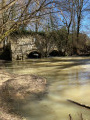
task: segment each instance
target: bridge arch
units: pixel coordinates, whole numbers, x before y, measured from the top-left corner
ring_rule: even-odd
[[[58,56],[59,56],[59,51],[57,50],[52,50],[49,54],[49,56],[53,57]]]
[[[35,58],[33,59],[41,58],[41,53],[39,51],[35,50],[34,51],[30,51],[27,55],[27,58],[30,59],[30,58],[32,59]]]

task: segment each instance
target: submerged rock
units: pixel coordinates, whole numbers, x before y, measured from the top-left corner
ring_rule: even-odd
[[[1,112],[0,116],[0,120],[23,120],[21,114],[20,115],[18,111],[15,111],[16,107],[20,107],[20,103],[21,104],[27,101],[27,100],[31,101],[33,96],[44,95],[44,94],[46,91],[46,79],[44,78],[33,75],[16,75],[8,73],[2,70],[0,72],[0,103],[1,108],[0,110]]]
[[[10,79],[6,81],[2,84],[2,92],[5,97],[8,98],[15,100],[19,100],[28,98],[29,97],[33,94],[37,94],[44,93],[46,90],[46,79],[44,78],[33,75],[18,75],[17,77]]]
[[[20,107],[20,104],[24,101],[28,99],[28,100],[32,100],[33,95],[37,96],[45,93],[46,91],[46,79],[44,78],[33,75],[21,75],[13,74],[6,72],[7,71],[2,68],[4,68],[3,63],[3,61],[0,61],[0,120],[25,120],[21,115],[18,111],[13,111],[17,108],[14,107]]]
[[[17,75],[11,74],[2,69],[0,69],[0,86],[5,82],[10,79],[15,78],[17,76],[19,75]]]
[[[2,68],[0,68],[0,120],[24,120],[23,117],[20,112],[16,111],[21,107],[19,106],[23,103],[26,103],[28,99],[29,101],[32,100],[33,96],[40,96],[44,95],[44,94],[46,91],[46,79],[44,78],[33,75],[26,74],[24,75],[11,74],[7,72]]]

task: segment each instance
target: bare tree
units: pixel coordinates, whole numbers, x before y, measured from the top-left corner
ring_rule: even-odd
[[[38,34],[34,37],[36,37],[36,41],[35,42],[36,46],[41,54],[43,58],[44,57],[48,57],[50,52],[53,51],[54,47],[55,49],[55,45],[52,34],[45,32],[44,33],[40,34],[42,35]]]
[[[75,0],[76,8],[77,21],[77,44],[78,42],[80,29],[81,20],[82,16],[82,12],[84,1],[85,0]]]
[[[47,14],[48,9],[52,8],[51,7],[50,4],[51,4],[55,1],[49,0],[50,1],[46,0],[26,0],[28,1],[22,0],[13,0],[11,1],[7,0],[5,5],[0,9],[0,13],[4,13],[8,16],[8,20],[3,24],[4,23],[0,24],[0,28],[2,29],[6,27],[4,26],[8,26],[6,31],[3,33],[0,32],[0,41],[1,41],[12,32],[16,30],[23,24],[27,24],[33,22],[31,21],[35,21],[35,19],[39,19],[42,15],[43,17],[43,14]],[[15,10],[17,14],[11,18],[10,16],[12,16],[13,6],[14,8],[14,12]]]
[[[83,21],[83,16],[84,12],[89,11],[89,7],[90,3],[88,0],[60,0],[56,5],[57,8],[59,12],[57,12],[58,14],[59,19],[61,24],[65,26],[66,26],[67,30],[67,37],[66,46],[68,46],[69,36],[72,32],[72,44],[74,48],[74,52],[78,53],[77,52],[78,45],[79,39],[80,30],[82,19]]]

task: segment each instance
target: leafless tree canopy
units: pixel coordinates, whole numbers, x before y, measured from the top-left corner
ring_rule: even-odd
[[[2,40],[12,32],[22,25],[28,24],[29,22],[29,24],[37,19],[38,19],[49,12],[52,7],[52,3],[55,1],[51,0],[1,0],[0,3],[0,41]]]
[[[89,11],[89,6],[90,4],[88,0],[0,0],[0,41],[1,41],[6,38],[9,34],[17,29],[22,25],[26,25],[31,24],[36,21],[36,28],[37,30],[37,25],[43,24],[43,26],[47,23],[43,21],[46,19],[51,22],[51,27],[55,28],[55,22],[57,22],[57,27],[60,25],[66,26],[68,32],[68,36],[72,30],[73,34],[75,31],[77,35],[77,40],[78,42],[78,38],[80,30],[81,22],[83,15],[82,13],[86,11]],[[50,20],[48,20],[48,16],[44,16],[46,15],[49,15]]]

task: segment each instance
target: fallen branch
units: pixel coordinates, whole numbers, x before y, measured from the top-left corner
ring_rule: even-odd
[[[83,104],[81,104],[72,100],[68,100],[70,99],[66,100],[77,105],[81,106],[82,107],[86,107],[84,108],[90,109],[90,106],[87,106]]]

